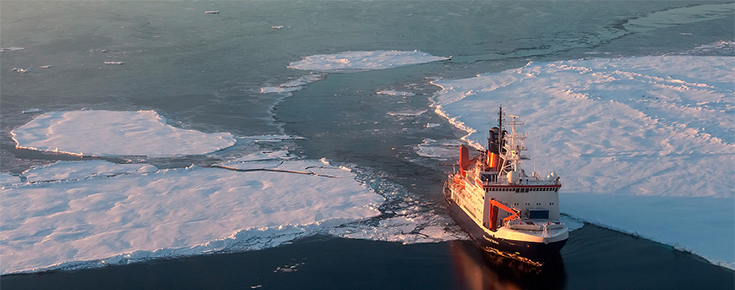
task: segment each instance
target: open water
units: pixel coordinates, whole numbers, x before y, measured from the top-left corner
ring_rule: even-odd
[[[1,170],[18,173],[33,166],[71,157],[17,150],[9,132],[34,117],[19,112],[34,107],[45,111],[90,109],[123,110],[151,109],[184,127],[209,132],[229,132],[241,136],[283,134],[305,137],[288,150],[303,157],[347,163],[398,186],[402,193],[423,204],[425,210],[444,215],[440,191],[445,174],[435,161],[422,161],[411,148],[428,138],[437,140],[457,138],[461,134],[429,108],[429,96],[438,89],[428,83],[432,78],[459,78],[520,67],[531,61],[549,61],[596,57],[605,58],[686,53],[699,46],[735,38],[734,16],[720,17],[667,18],[655,13],[725,1],[328,1],[308,0],[304,1],[1,1],[0,6],[0,41],[3,47],[24,46],[25,50],[0,53]],[[0,281],[5,289],[101,288],[200,289],[286,288],[439,289],[529,288],[542,289],[678,289],[691,288],[734,289],[735,273],[664,245],[590,225],[573,232],[562,254],[563,263],[554,270],[532,271],[508,261],[485,257],[466,241],[408,245],[317,236],[268,250],[154,261],[130,265],[26,275],[3,276]],[[351,73],[333,73],[293,94],[261,94],[260,87],[279,85],[307,74],[286,66],[309,55],[372,50],[419,50],[437,56],[452,56],[451,60],[391,69]],[[160,166],[178,167],[204,161],[193,159],[159,160]],[[408,98],[374,93],[386,89],[410,91],[418,95]],[[388,112],[424,110],[428,112],[406,118]],[[10,71],[12,67],[32,68],[24,75]],[[124,65],[100,65],[105,61],[123,61]],[[633,20],[647,25],[625,26]],[[203,14],[207,10],[218,10],[221,14]]]

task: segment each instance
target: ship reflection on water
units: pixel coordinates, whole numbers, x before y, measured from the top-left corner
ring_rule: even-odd
[[[541,268],[513,259],[482,251],[469,241],[451,241],[450,246],[450,252],[454,265],[460,289],[476,290],[483,289],[564,289],[566,282],[566,273],[563,261],[560,257],[551,263],[546,263]]]

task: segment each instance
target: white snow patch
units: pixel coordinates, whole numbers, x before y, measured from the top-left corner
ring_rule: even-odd
[[[0,273],[4,274],[52,269],[72,269],[102,266],[108,264],[122,264],[159,257],[169,257],[200,254],[213,252],[258,249],[275,246],[346,223],[379,215],[377,208],[385,199],[364,187],[351,172],[336,168],[328,168],[319,161],[285,161],[278,169],[309,171],[316,168],[333,174],[339,172],[341,179],[279,172],[238,172],[222,169],[192,167],[184,169],[162,170],[144,175],[132,174],[103,178],[79,179],[66,182],[35,184],[28,183],[0,190],[3,213],[0,217],[0,251],[3,257]],[[101,164],[82,166],[83,161],[59,163],[36,170],[57,179],[65,165],[78,176],[88,175],[86,168],[101,166],[103,171],[115,166]]]
[[[416,51],[354,51],[332,54],[315,55],[306,57],[303,60],[291,63],[288,67],[294,69],[327,72],[348,72],[372,70],[393,68],[403,66],[425,63],[449,59],[445,57],[439,57],[415,50]]]
[[[93,160],[89,161],[59,161],[55,163],[39,167],[35,167],[28,170],[23,173],[28,182],[38,182],[59,181],[78,180],[96,177],[110,177],[120,175],[146,173],[155,172],[158,168],[149,164],[118,164],[100,160]]]
[[[477,147],[485,143],[486,131],[496,123],[487,114],[502,105],[505,113],[521,116],[526,125],[522,129],[530,134],[526,144],[539,172],[556,171],[562,179],[564,193],[580,193],[576,195],[562,194],[562,211],[585,220],[594,220],[625,231],[634,231],[642,236],[690,250],[712,261],[735,262],[732,244],[735,227],[733,201],[735,190],[732,186],[732,175],[735,162],[735,120],[732,81],[735,77],[735,57],[662,56],[613,59],[573,60],[548,63],[530,63],[522,68],[465,79],[434,81],[442,90],[433,97],[435,110],[468,133],[463,139]],[[588,201],[605,200],[594,210],[585,202],[575,203],[572,198]],[[658,200],[645,208],[639,202]],[[524,166],[529,170],[534,162],[529,160]],[[707,206],[695,207],[690,205],[695,202]]]
[[[408,97],[415,96],[415,93],[411,92],[400,91],[390,90],[381,90],[383,91],[378,91],[377,94],[387,95],[396,96],[401,96]]]
[[[205,133],[193,130],[180,129],[166,124],[166,120],[154,111],[119,111],[85,110],[83,111],[58,111],[44,113],[28,123],[11,131],[18,148],[43,151],[60,152],[77,155],[109,156],[136,155],[163,157],[205,154],[235,145],[235,140],[230,133]]]

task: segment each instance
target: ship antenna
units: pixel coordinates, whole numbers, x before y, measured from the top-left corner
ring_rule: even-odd
[[[533,154],[533,172],[537,174],[536,167],[536,157],[537,159],[536,151],[536,147],[537,141],[534,137]]]

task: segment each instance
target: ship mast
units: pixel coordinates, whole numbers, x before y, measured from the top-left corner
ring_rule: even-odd
[[[512,118],[511,123],[511,130],[510,134],[506,134],[502,144],[502,148],[500,151],[502,160],[502,164],[500,167],[499,176],[507,176],[508,183],[514,183],[524,177],[521,168],[521,160],[526,160],[530,157],[520,154],[527,149],[523,143],[527,136],[526,134],[521,135],[516,131],[516,127],[524,125],[523,123],[518,120],[519,116],[508,115]]]

